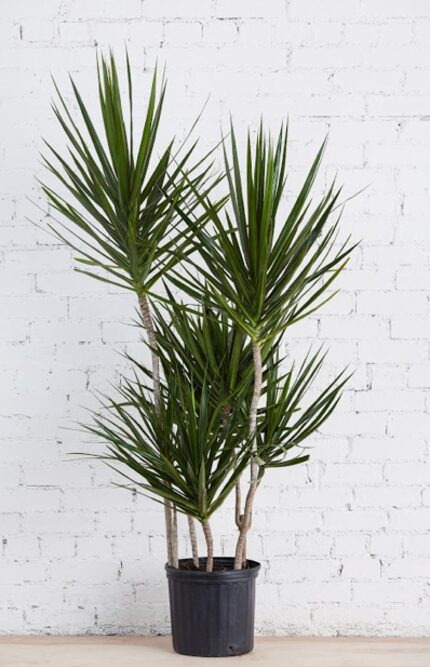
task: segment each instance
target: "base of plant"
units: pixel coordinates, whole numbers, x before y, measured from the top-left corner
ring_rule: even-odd
[[[189,558],[190,559],[181,559],[178,565],[180,570],[199,572],[206,572],[206,558],[199,558],[199,565],[198,569],[194,563],[193,559]],[[213,572],[225,572],[233,570],[234,562],[230,562],[230,559],[220,559],[214,559]],[[243,564],[242,569],[247,569],[251,568],[254,561],[247,561]],[[227,560],[229,562],[220,562]]]
[[[168,580],[173,644],[174,650],[180,654],[205,657],[215,657],[241,655],[252,651],[254,643],[255,588],[255,581],[261,565],[256,561],[248,560],[245,568],[241,570],[234,570],[234,557],[214,557],[214,572],[205,572],[206,559],[200,559],[200,569],[195,568],[191,559],[180,559],[178,569],[165,565]]]

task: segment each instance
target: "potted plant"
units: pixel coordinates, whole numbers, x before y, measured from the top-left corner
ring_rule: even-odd
[[[183,654],[206,656],[239,655],[253,648],[255,579],[260,565],[247,557],[247,538],[252,522],[254,501],[263,476],[273,467],[286,467],[306,462],[309,457],[303,443],[333,413],[347,378],[342,371],[321,393],[310,398],[309,390],[325,359],[321,350],[310,353],[297,368],[281,354],[286,329],[308,316],[334,295],[331,285],[345,266],[353,246],[337,243],[340,190],[333,184],[315,205],[309,197],[323,157],[324,145],[319,150],[300,191],[284,217],[279,212],[285,190],[287,158],[287,127],[282,126],[274,143],[261,124],[254,141],[249,134],[242,161],[232,125],[228,142],[223,140],[224,170],[220,177],[212,177],[204,159],[190,165],[194,147],[173,158],[172,143],[150,169],[164,93],[164,84],[157,99],[156,74],[153,81],[143,133],[135,150],[134,141],[131,71],[127,60],[130,120],[125,122],[115,61],[99,60],[99,94],[105,137],[99,136],[74,83],[73,88],[87,134],[85,139],[59,92],[62,108],[54,110],[68,138],[71,157],[64,158],[50,146],[55,162],[47,158],[47,166],[66,189],[64,195],[44,185],[51,206],[62,214],[64,230],[54,222],[51,228],[77,251],[83,272],[136,291],[152,362],[150,369],[129,357],[134,373],[132,379],[123,379],[114,398],[107,398],[87,429],[108,444],[103,457],[125,478],[124,485],[151,496],[164,504],[167,542],[167,564],[174,649]],[[229,557],[215,556],[210,518],[232,491],[236,495],[232,525],[237,531],[236,552]],[[179,559],[177,544],[177,512],[188,518],[192,557]],[[201,525],[206,541],[206,554],[199,558],[196,536],[196,521]],[[214,185],[226,184],[226,196],[213,202]],[[163,280],[164,296],[157,294],[156,283]],[[242,492],[244,475],[249,468],[249,481]]]

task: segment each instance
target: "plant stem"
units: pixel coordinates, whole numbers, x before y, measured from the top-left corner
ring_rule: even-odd
[[[192,557],[193,563],[196,568],[199,568],[199,561],[198,548],[196,530],[195,523],[192,517],[187,516],[189,529],[190,538],[192,550]]]
[[[159,418],[161,415],[161,395],[160,372],[160,362],[157,352],[158,346],[148,300],[146,295],[139,295],[139,304],[141,312],[143,324],[147,334],[151,357],[154,399],[155,412]]]
[[[242,562],[242,567],[245,567],[247,559],[247,535],[246,533],[242,548],[242,554],[241,558]]]
[[[176,568],[179,566],[178,559],[178,539],[177,516],[177,511],[175,506],[172,502],[171,505],[172,527],[172,566]]]
[[[206,572],[213,572],[213,538],[209,522],[206,520],[202,522],[202,526],[206,542],[207,549]]]
[[[235,522],[238,529],[240,529],[241,523],[243,516],[241,512],[241,507],[242,503],[241,498],[241,478],[239,477],[235,485]],[[230,413],[230,406],[227,402],[223,408],[222,414],[223,416],[223,423],[226,424],[228,420]]]
[[[254,386],[249,415],[249,434],[253,438],[252,447],[252,451],[254,455],[251,461],[250,480],[250,485],[246,497],[244,512],[240,522],[239,535],[236,547],[234,569],[238,570],[242,568],[246,555],[246,544],[247,534],[251,526],[253,505],[255,494],[258,486],[259,466],[255,458],[257,451],[257,440],[256,436],[257,416],[258,407],[261,396],[262,386],[262,362],[261,349],[258,342],[253,342],[252,346],[254,366]]]
[[[238,529],[240,529],[241,517],[242,517],[241,510],[241,481],[239,477],[235,485],[235,522]],[[223,408],[222,415],[223,422],[225,426],[228,421],[230,413],[230,407],[229,403],[226,403]]]
[[[257,451],[257,441],[256,432],[258,407],[260,400],[262,388],[262,362],[261,349],[259,343],[254,342],[252,346],[254,366],[254,387],[249,416],[249,433],[253,438],[252,450],[255,454]],[[257,482],[258,478],[259,466],[254,457],[251,461],[251,483]]]
[[[143,323],[147,335],[151,355],[155,413],[160,419],[161,415],[161,395],[160,372],[160,362],[157,352],[158,346],[148,300],[146,295],[139,295],[138,299]],[[168,564],[177,568],[177,533],[176,522],[174,518],[174,511],[170,502],[165,499],[164,504],[165,525],[166,529],[167,555]]]
[[[242,569],[246,555],[246,544],[247,534],[251,526],[252,510],[254,499],[258,484],[251,482],[247,495],[245,505],[242,523],[236,546],[234,569],[238,570]]]
[[[172,524],[172,509],[171,504],[168,500],[164,500],[164,511],[166,532],[167,552],[168,564],[174,567],[173,563],[172,532],[173,527]]]

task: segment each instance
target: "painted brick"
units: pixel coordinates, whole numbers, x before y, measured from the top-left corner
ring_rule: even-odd
[[[378,580],[380,573],[380,564],[378,560],[367,555],[365,556],[347,557],[343,557],[341,562],[342,572],[341,574],[342,578],[354,580]]]

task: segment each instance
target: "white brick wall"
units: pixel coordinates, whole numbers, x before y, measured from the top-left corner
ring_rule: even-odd
[[[219,124],[232,110],[239,129],[263,115],[273,127],[289,114],[291,122],[291,191],[327,130],[331,135],[325,164],[327,180],[337,171],[348,195],[368,186],[347,208],[342,228],[363,242],[341,282],[345,290],[310,323],[291,332],[288,348],[300,354],[313,339],[329,340],[332,350],[326,371],[331,374],[346,362],[357,370],[340,408],[315,441],[310,466],[269,474],[261,490],[249,552],[263,562],[258,588],[257,628],[264,633],[428,635],[430,631],[430,355],[429,305],[430,275],[430,4],[425,0],[269,0],[45,0],[2,3],[0,31],[0,541],[0,633],[164,632],[168,630],[162,525],[159,507],[110,486],[111,473],[89,461],[68,461],[67,453],[87,447],[80,433],[69,429],[94,403],[93,390],[105,388],[123,366],[117,350],[140,350],[135,330],[122,324],[132,315],[134,299],[73,274],[70,253],[26,220],[44,220],[35,204],[43,204],[34,176],[40,173],[38,158],[42,134],[57,142],[60,136],[49,107],[52,72],[64,90],[70,69],[90,100],[94,100],[95,46],[113,45],[120,54],[126,41],[138,77],[158,60],[168,64],[169,90],[164,131],[182,136],[210,92],[211,98],[200,127],[203,148],[219,138]],[[214,520],[214,530],[224,552],[231,553],[233,543],[223,514]]]

